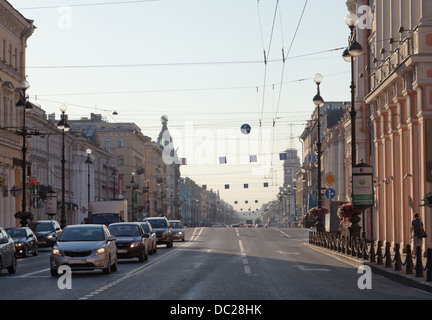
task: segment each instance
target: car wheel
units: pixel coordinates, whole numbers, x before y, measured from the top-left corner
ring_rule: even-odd
[[[103,274],[110,274],[111,272],[111,257],[110,255],[108,259],[108,263],[107,267],[103,269]]]
[[[58,276],[58,271],[56,269],[50,268],[51,277],[52,276]]]
[[[8,266],[8,271],[10,274],[14,274],[16,272],[16,268],[17,262],[16,257],[14,254],[13,261],[13,262],[11,266],[9,268]]]
[[[38,251],[39,253],[38,247],[36,244],[33,254],[33,256],[38,256]]]
[[[146,251],[145,249],[144,258],[144,260],[147,261],[149,257],[149,255],[148,246]]]
[[[145,248],[143,248],[138,258],[139,258],[139,262],[144,262],[145,258]]]
[[[111,271],[116,272],[118,269],[118,259],[116,258],[114,263],[111,267]]]

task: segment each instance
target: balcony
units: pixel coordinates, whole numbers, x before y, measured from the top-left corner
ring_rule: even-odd
[[[403,40],[398,48],[395,49],[376,69],[371,75],[371,93],[382,83],[401,65],[414,53],[413,37],[412,36]]]

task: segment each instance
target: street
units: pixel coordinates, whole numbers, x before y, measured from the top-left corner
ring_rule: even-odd
[[[140,264],[137,259],[119,260],[118,271],[105,275],[100,272],[73,272],[71,280],[71,288],[59,289],[60,277],[51,277],[49,269],[49,249],[41,249],[38,256],[18,259],[17,273],[9,275],[5,269],[0,275],[0,295],[3,300],[174,300],[252,300],[299,300],[365,300],[432,299],[431,294],[405,286],[376,275],[372,276],[372,289],[360,289],[358,285],[359,274],[357,268],[305,246],[308,236],[308,229],[249,228],[187,228],[185,242],[175,242],[171,249],[160,245],[156,254],[150,256],[148,261]]]

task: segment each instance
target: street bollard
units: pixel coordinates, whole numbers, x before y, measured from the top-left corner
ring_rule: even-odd
[[[376,261],[375,250],[374,246],[375,248],[375,242],[372,238],[371,240],[370,249],[369,257],[370,255],[370,261],[371,263],[375,263]]]
[[[407,252],[406,259],[403,265],[406,266],[406,274],[414,274],[414,267],[413,260],[412,256],[411,245],[408,244],[406,247]]]
[[[432,281],[432,249],[430,248],[428,248],[427,251],[427,256],[426,271],[426,281]]]
[[[383,241],[379,240],[377,246],[377,265],[382,265],[384,264],[383,260],[382,249],[382,242]]]
[[[416,273],[415,277],[422,277],[424,276],[423,271],[423,267],[421,253],[421,248],[422,247],[418,246],[416,248],[416,267],[415,265]]]
[[[394,263],[395,261],[395,271],[401,271],[402,269],[402,262],[400,252],[400,245],[401,244],[397,243],[395,245],[395,255],[393,261]]]
[[[357,243],[356,238],[352,237],[351,238],[351,255],[352,257],[356,257],[357,253],[356,254],[357,247]]]
[[[385,265],[387,268],[391,268],[392,267],[392,263],[390,249],[390,242],[386,242],[385,253],[385,261],[386,259]]]
[[[342,236],[341,239],[342,243],[341,248],[342,246],[341,250],[341,253],[344,254],[346,253],[347,240],[345,236]]]

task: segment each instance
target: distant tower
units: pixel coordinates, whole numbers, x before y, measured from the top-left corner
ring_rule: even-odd
[[[284,187],[288,186],[289,185],[293,186],[295,173],[300,167],[300,160],[298,156],[297,155],[297,150],[295,149],[289,149],[287,150],[286,151],[286,160],[285,160],[283,165],[284,171]]]

